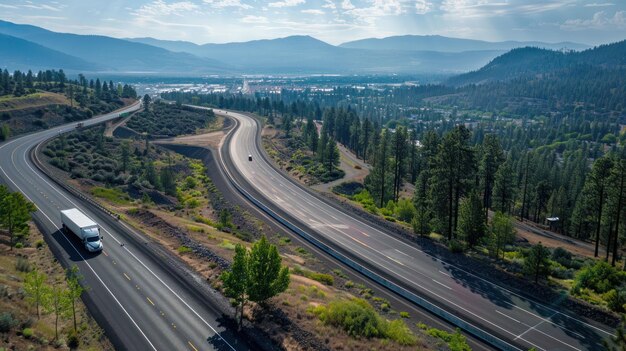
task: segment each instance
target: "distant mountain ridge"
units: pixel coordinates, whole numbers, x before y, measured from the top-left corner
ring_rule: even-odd
[[[580,65],[609,69],[617,69],[626,68],[626,40],[620,42],[604,45],[578,52],[564,52],[530,47],[515,49],[494,59],[488,64],[478,70],[450,78],[447,83],[451,85],[479,84],[497,81],[505,81],[517,78],[548,74],[566,70]]]
[[[101,69],[102,67],[73,56],[15,37],[7,35],[0,34],[0,48],[10,48],[7,50],[0,50],[0,69],[10,68],[13,70],[20,70],[25,71],[30,69],[33,70],[47,69],[53,67],[62,67],[66,66],[81,70],[89,71]]]
[[[370,38],[347,42],[340,45],[340,47],[357,49],[380,50],[398,50],[417,51],[426,50],[444,52],[456,52],[485,50],[498,51],[508,51],[517,48],[530,46],[534,47],[558,50],[566,49],[569,50],[578,50],[589,49],[588,45],[570,42],[553,43],[549,43],[534,41],[524,41],[526,42],[514,41],[490,42],[481,40],[454,38],[435,35],[420,36],[418,35],[405,35],[403,36],[394,36],[383,38]]]
[[[16,24],[0,20],[0,33],[19,38],[62,53],[82,59],[102,71],[155,72],[166,73],[180,71],[182,66],[192,72],[225,72],[229,66],[223,63],[199,57],[186,53],[175,53],[157,47],[104,36],[70,34],[53,32],[36,26]],[[66,68],[85,69],[81,67],[66,66]],[[9,47],[1,50],[11,50]]]

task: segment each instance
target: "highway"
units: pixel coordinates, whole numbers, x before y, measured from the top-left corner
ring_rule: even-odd
[[[553,306],[528,299],[459,267],[450,264],[428,254],[415,245],[402,241],[376,227],[323,201],[274,168],[260,150],[260,135],[258,123],[252,118],[236,112],[214,111],[234,118],[238,124],[220,150],[221,158],[229,160],[224,166],[231,169],[232,179],[266,206],[329,245],[347,253],[358,261],[367,263],[368,268],[396,284],[413,292],[468,323],[488,332],[492,338],[498,339],[510,349],[528,350],[533,347],[538,350],[592,350],[603,349],[601,342],[614,332],[611,328],[586,320],[562,310],[555,301]],[[248,155],[252,155],[252,161],[248,161]]]
[[[190,272],[176,273],[185,269],[179,267],[175,269],[167,256],[131,228],[73,196],[37,170],[30,158],[30,150],[51,137],[74,129],[76,122],[16,138],[0,145],[0,177],[13,190],[21,192],[38,207],[38,211],[34,215],[51,249],[59,260],[68,266],[77,265],[88,289],[83,298],[89,310],[118,350],[250,350],[251,346],[230,329],[225,328],[222,314],[210,305],[205,297],[211,293],[189,287],[202,279]],[[62,234],[60,230],[60,210],[77,207],[102,226],[104,251],[97,254],[89,254],[75,237]],[[85,121],[83,125],[88,126],[118,117],[120,113],[139,109],[138,103],[124,109]]]

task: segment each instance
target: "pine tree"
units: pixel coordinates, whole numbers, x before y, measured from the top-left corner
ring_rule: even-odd
[[[459,228],[458,228],[460,236],[464,239],[470,249],[475,246],[485,234],[485,222],[483,208],[483,204],[480,199],[477,192],[473,191],[468,197],[464,198],[460,205],[459,224]]]
[[[407,133],[405,127],[398,127],[392,138],[393,175],[393,197],[394,201],[398,201],[400,190],[402,185],[402,181],[406,170],[405,160],[407,155]]]
[[[483,195],[483,205],[485,213],[485,220],[487,217],[488,211],[492,205],[492,197],[496,174],[497,170],[504,161],[504,154],[498,137],[492,134],[488,134],[483,141],[482,148],[482,155],[480,165],[481,188]]]
[[[8,192],[5,186],[0,185],[0,224],[6,229],[10,236],[10,248],[13,248],[16,237],[20,236],[27,235],[29,229],[28,224],[31,218],[31,213],[35,212],[37,209],[33,203],[29,201],[20,192]]]
[[[365,180],[365,185],[374,198],[380,208],[384,206],[388,200],[392,198],[393,179],[389,176],[387,168],[389,167],[389,134],[387,130],[383,130],[381,136],[375,159],[374,166],[372,170]]]
[[[508,214],[510,214],[515,192],[514,179],[514,173],[510,162],[506,160],[498,169],[495,175],[493,197],[493,208],[497,211]]]
[[[490,253],[494,257],[500,257],[500,252],[504,253],[504,247],[515,239],[515,233],[512,222],[511,217],[500,212],[496,212],[490,224],[488,243]]]
[[[550,250],[546,248],[540,242],[533,246],[530,251],[524,262],[524,269],[525,273],[534,277],[534,282],[537,283],[540,278],[545,277],[549,274],[550,263],[549,259],[550,255]]]

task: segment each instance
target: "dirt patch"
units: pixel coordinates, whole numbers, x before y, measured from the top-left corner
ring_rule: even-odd
[[[205,147],[217,148],[220,142],[225,134],[223,131],[215,131],[211,132],[202,134],[185,136],[169,139],[165,139],[154,142],[160,144],[178,144]]]

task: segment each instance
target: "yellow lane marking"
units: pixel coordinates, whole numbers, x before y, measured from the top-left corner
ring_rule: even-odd
[[[154,306],[155,305],[152,300],[148,297],[145,298]]]
[[[195,351],[198,351],[196,347],[189,341],[188,342],[189,346]]]
[[[125,273],[122,274],[126,277],[127,280],[131,281],[131,278]]]

